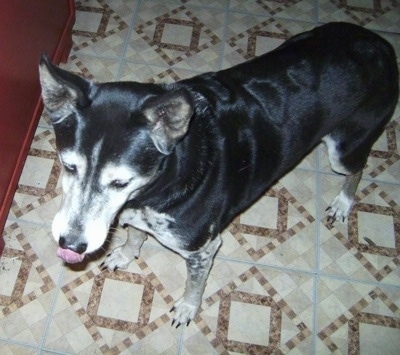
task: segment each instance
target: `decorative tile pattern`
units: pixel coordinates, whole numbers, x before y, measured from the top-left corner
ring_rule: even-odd
[[[319,17],[319,22],[340,21],[352,22],[365,27],[376,30],[400,33],[400,27],[398,19],[400,14],[400,2],[396,0],[371,0],[367,1],[347,0],[320,0]]]
[[[400,259],[400,219],[399,196],[396,196],[397,187],[382,184],[361,182],[359,191],[357,195],[355,204],[346,223],[337,223],[330,225],[325,217],[322,221],[324,227],[321,242],[322,270],[327,273],[343,275],[361,280],[375,280],[396,285],[400,283],[399,273]],[[333,182],[337,181],[337,177],[327,177],[323,185],[323,190]],[[329,188],[324,196],[328,196]],[[334,184],[336,189],[339,184]]]
[[[358,284],[351,284],[341,281],[326,279],[322,279],[319,286],[320,301],[318,323],[319,327],[317,335],[318,339],[317,353],[322,354],[335,352],[352,354],[359,353],[375,353],[380,350],[388,354],[395,354],[400,344],[398,335],[400,334],[399,299],[400,293],[398,289],[394,291],[390,289],[379,287],[374,287]],[[386,343],[381,343],[384,338]]]
[[[294,19],[300,21],[315,21],[316,15],[316,1],[310,0],[293,0],[285,1],[247,0],[243,1],[239,0],[233,0],[231,3],[231,10],[236,11],[245,12],[257,15],[273,16]]]
[[[134,81],[150,83],[172,83],[187,78],[192,77],[195,73],[189,70],[174,69],[155,66],[151,66],[143,64],[136,64],[127,62],[121,69],[121,73],[120,80],[125,81]]]
[[[165,3],[149,1],[144,8],[139,11],[138,16],[139,21],[134,28],[126,55],[126,59],[130,61],[145,62],[149,64],[164,65],[205,71],[217,68],[217,61],[221,46],[222,28],[225,13],[216,9],[211,12],[205,9],[194,8],[184,5],[177,7],[168,7]]]
[[[56,150],[54,132],[50,129],[38,128],[29,151],[25,166],[22,173],[17,191],[16,191],[10,212],[11,216],[15,218],[37,223],[45,223],[50,224],[53,217],[59,205],[61,194],[61,190],[58,184],[61,171],[61,166],[58,160]]]
[[[112,272],[99,270],[96,266],[77,274],[73,270],[69,271],[62,287],[62,293],[56,306],[56,311],[54,317],[54,326],[50,331],[49,337],[51,341],[48,345],[49,349],[76,352],[99,351],[103,353],[115,353],[142,349],[143,343],[147,344],[151,338],[161,334],[169,334],[169,337],[174,337],[175,329],[170,326],[171,318],[169,311],[173,304],[173,299],[162,283],[162,275],[159,277],[154,274],[151,267],[143,260],[139,259],[135,265],[131,265],[127,271]],[[73,338],[77,328],[64,325],[64,319],[67,317],[71,318],[76,325],[81,325],[79,337],[83,340],[78,345]],[[169,341],[164,344],[153,345],[155,349],[176,349],[177,345],[175,341]],[[150,253],[149,257],[150,263],[152,258]],[[74,277],[71,281],[68,277]]]
[[[229,67],[272,50],[280,45],[287,39],[297,33],[309,30],[315,26],[306,23],[289,21],[282,19],[277,19],[272,17],[262,18],[252,15],[237,13],[232,13],[229,18],[227,30],[228,38],[227,42],[228,46],[225,45],[225,53],[223,67]]]
[[[93,0],[89,1],[76,1],[76,22],[73,33],[73,38],[74,42],[73,51],[77,54],[88,54],[111,58],[117,58],[122,54],[123,50],[124,42],[128,33],[128,29],[131,19],[132,13],[136,5],[136,1],[116,1]]]
[[[311,305],[311,287],[312,281],[310,277],[284,273],[268,270],[262,267],[250,267],[246,265],[232,265],[217,259],[211,273],[202,308],[195,320],[196,327],[190,328],[185,333],[185,347],[188,353],[193,353],[198,349],[205,353],[226,353],[230,352],[239,353],[286,353],[295,348],[306,353],[311,351],[312,320],[308,317]],[[221,279],[220,273],[228,274],[227,282]],[[211,291],[215,288],[216,292]]]
[[[310,271],[315,269],[315,239],[316,231],[315,218],[316,214],[315,195],[316,184],[315,173],[296,169],[273,187],[258,201],[240,216],[236,218],[223,234],[224,241],[219,254],[238,259],[255,261],[269,265],[294,267]]]
[[[0,260],[0,338],[10,338],[27,343],[39,344],[45,327],[47,318],[50,311],[51,301],[54,293],[56,272],[61,270],[58,263],[54,268],[54,262],[42,257],[44,250],[48,248],[51,237],[40,228],[12,223],[2,232],[6,243],[6,247]]]
[[[43,114],[30,149],[3,234],[7,247],[0,260],[0,353],[11,354],[130,354],[134,353],[203,354],[254,353],[295,354],[396,354],[400,346],[400,104],[392,120],[372,150],[349,219],[332,225],[327,222],[325,210],[341,188],[343,178],[331,172],[324,147],[319,147],[308,155],[299,166],[280,180],[252,206],[233,221],[223,233],[223,243],[211,270],[200,311],[189,327],[171,328],[171,307],[184,291],[186,275],[186,262],[151,238],[143,245],[140,258],[118,272],[101,271],[98,266],[109,251],[126,240],[126,230],[118,230],[102,249],[81,264],[66,266],[56,257],[56,245],[51,234],[51,223],[61,201],[60,177],[61,168],[57,158],[54,133],[48,114]],[[199,73],[229,67],[275,48],[292,35],[311,29],[315,24],[336,20],[350,21],[377,31],[393,45],[400,59],[400,4],[398,0],[292,0],[288,1],[260,0],[232,1],[200,0],[145,1],[129,0],[77,0],[77,20],[73,32],[74,46],[69,61],[61,66],[87,79],[99,82],[125,80],[153,83],[172,83]]]

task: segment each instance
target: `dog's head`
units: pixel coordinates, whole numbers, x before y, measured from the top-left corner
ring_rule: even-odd
[[[43,101],[52,121],[55,131],[59,158],[64,169],[62,181],[63,199],[61,207],[54,219],[52,229],[54,237],[60,246],[58,254],[65,260],[71,262],[81,261],[86,253],[90,253],[101,247],[107,237],[108,231],[115,217],[127,200],[134,198],[156,175],[160,163],[168,155],[172,153],[176,144],[187,132],[190,119],[193,113],[193,107],[190,95],[183,89],[169,90],[165,87],[152,84],[142,84],[130,82],[96,84],[54,66],[44,55],[39,67]]]

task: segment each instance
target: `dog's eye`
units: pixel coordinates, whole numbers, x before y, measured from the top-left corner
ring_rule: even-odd
[[[63,165],[66,172],[73,174],[77,172],[77,168],[76,165],[72,164],[68,164],[64,163]]]
[[[128,185],[130,181],[120,180],[115,180],[110,183],[111,188],[112,187],[118,189],[122,189],[128,186]]]

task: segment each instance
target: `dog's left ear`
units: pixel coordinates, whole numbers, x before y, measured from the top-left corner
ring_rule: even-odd
[[[192,101],[189,93],[183,89],[172,91],[157,97],[153,97],[146,102],[142,111],[147,121],[150,130],[150,134],[153,141],[158,150],[163,154],[167,155],[171,153],[177,142],[188,132],[189,123],[194,111]]]
[[[41,83],[43,101],[49,113],[53,123],[60,123],[67,115],[72,113],[75,109],[85,107],[90,104],[89,95],[91,86],[90,82],[78,76],[68,72],[52,64],[49,58],[45,55],[42,55],[39,67],[40,84]]]

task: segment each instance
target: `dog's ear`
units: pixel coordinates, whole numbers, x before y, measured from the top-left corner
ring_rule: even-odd
[[[60,122],[77,108],[81,108],[87,106],[89,103],[89,94],[91,83],[88,81],[78,76],[68,72],[52,64],[47,56],[43,55],[40,62],[39,69],[40,80],[42,91],[42,95],[43,101],[49,113],[53,123],[56,123]]]
[[[153,97],[146,102],[142,111],[147,121],[150,130],[150,134],[153,141],[158,150],[163,154],[167,155],[171,153],[177,142],[188,132],[189,123],[194,111],[192,101],[189,93],[183,89],[172,91],[157,97]]]

